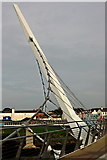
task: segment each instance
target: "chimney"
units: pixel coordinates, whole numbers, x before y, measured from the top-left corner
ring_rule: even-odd
[[[15,109],[13,107],[12,109],[12,113],[15,113]]]

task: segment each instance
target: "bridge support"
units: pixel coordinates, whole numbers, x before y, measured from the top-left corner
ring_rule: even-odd
[[[31,137],[26,137],[26,145],[22,148],[25,149],[31,149],[38,148],[34,145],[33,140],[33,136],[31,136],[29,135],[33,135],[32,134],[29,130],[30,129],[26,129],[26,136],[29,136]]]

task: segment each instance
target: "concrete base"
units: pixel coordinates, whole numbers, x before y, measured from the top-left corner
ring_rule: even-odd
[[[22,148],[25,149],[30,149],[39,148],[37,147],[33,144],[33,136],[29,137],[26,137],[26,145]],[[27,128],[26,131],[26,136],[32,135],[32,134]]]
[[[34,149],[39,148],[34,145],[26,145],[22,148],[25,149]]]

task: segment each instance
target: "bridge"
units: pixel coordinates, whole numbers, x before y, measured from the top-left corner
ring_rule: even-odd
[[[19,127],[20,126],[5,126],[1,128],[0,129],[0,133],[3,133],[3,138],[0,142],[0,147],[2,147],[2,159],[27,159],[25,158],[34,159],[45,159],[43,158],[50,159],[60,159],[62,160],[67,158],[80,159],[87,159],[91,158],[95,159],[106,153],[107,153],[106,141],[107,139],[107,122],[105,121],[94,121],[93,124],[95,125],[88,125],[89,129],[87,135],[84,148],[83,146],[82,148],[82,141],[80,136],[82,131],[85,126],[79,127],[79,132],[78,139],[75,139],[75,138],[72,131],[77,128],[75,127],[67,127],[70,125],[66,122],[67,125],[62,124],[61,126],[59,125],[54,127],[52,124],[47,123],[38,125],[34,124],[23,124]],[[91,144],[87,146],[89,135],[91,132],[93,136],[92,142]],[[45,128],[41,132],[40,128]],[[70,122],[72,123],[70,124],[75,123],[76,122]],[[12,132],[9,134],[10,130]]]
[[[35,159],[48,159],[52,160],[57,159],[66,159],[70,158],[75,159],[84,159],[86,160],[91,158],[96,159],[107,152],[107,148],[104,142],[107,140],[107,125],[106,120],[94,120],[90,119],[83,121],[77,114],[74,110],[74,107],[79,106],[81,109],[81,106],[85,108],[85,107],[70,89],[66,85],[61,79],[50,64],[47,59],[39,45],[31,30],[20,10],[18,6],[14,3],[14,8],[19,19],[21,25],[23,29],[28,42],[34,54],[36,60],[40,75],[43,89],[44,98],[43,102],[32,117],[28,120],[18,126],[9,126],[11,127],[5,126],[0,129],[0,133],[3,133],[3,137],[0,141],[0,145],[2,148],[2,153],[3,159],[30,159],[28,160]],[[44,123],[38,125],[36,124],[31,124],[31,122],[34,118],[40,111],[45,112],[53,121],[53,118],[48,115],[46,111],[47,107],[50,107],[50,105],[55,106],[53,107],[61,108],[63,115],[67,119],[66,123],[61,122],[56,126],[45,121]],[[53,101],[53,95],[55,99]]]

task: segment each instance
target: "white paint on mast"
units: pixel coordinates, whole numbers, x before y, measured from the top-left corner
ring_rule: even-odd
[[[66,118],[68,122],[77,121],[81,121],[81,122],[76,123],[71,123],[69,124],[71,128],[72,127],[82,126],[86,125],[86,123],[82,121],[82,120],[75,112],[69,100],[66,95],[66,94],[61,86],[60,82],[58,80],[56,75],[53,70],[49,64],[47,59],[39,45],[30,28],[21,12],[19,8],[16,4],[12,5],[14,6],[16,12],[23,29],[28,42],[29,42],[30,46],[32,49],[35,57],[39,64],[41,69],[44,74],[46,79],[48,80],[48,78],[47,71],[45,67],[47,66],[47,68],[50,72],[49,71],[51,79],[51,80],[54,85],[50,84],[51,86],[52,91],[55,93],[55,96],[60,107],[63,111]],[[81,136],[82,139],[86,139],[88,127],[87,125],[82,131]],[[73,130],[73,132],[76,139],[78,136],[79,128]],[[44,65],[43,60],[45,61],[46,65],[46,66]],[[43,59],[41,58],[40,54],[42,55]]]

